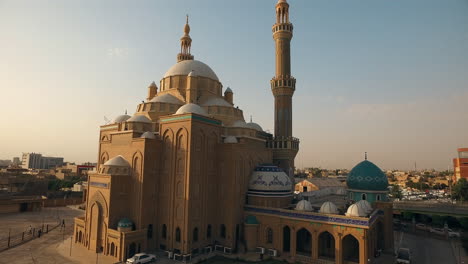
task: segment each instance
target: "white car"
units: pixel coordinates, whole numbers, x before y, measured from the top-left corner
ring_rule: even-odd
[[[431,228],[428,230],[432,233],[434,233],[440,235],[445,235],[445,233],[443,229],[439,228]]]
[[[461,235],[460,232],[453,231],[452,229],[448,229],[448,233],[449,237],[455,237],[460,238]]]
[[[127,259],[126,263],[129,264],[136,264],[151,263],[156,261],[156,256],[152,254],[141,253],[137,253],[139,254],[136,254],[132,257]]]
[[[411,262],[411,257],[410,250],[407,248],[400,248],[399,250],[398,248],[396,263],[401,264],[410,264]]]

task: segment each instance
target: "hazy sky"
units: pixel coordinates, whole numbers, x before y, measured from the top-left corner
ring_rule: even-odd
[[[111,0],[44,1],[0,0],[0,111],[7,118],[0,125],[0,159],[10,159],[24,152],[37,152],[65,157],[68,162],[96,161],[99,125],[104,124],[104,116],[111,119],[128,109],[132,115],[137,104],[146,98],[147,86],[153,81],[159,82],[166,70],[175,63],[186,14],[190,15],[192,54],[212,67],[224,85],[233,89],[235,103],[243,110],[246,120],[250,115],[267,130],[273,131],[273,97],[268,83],[274,74],[274,44],[270,30],[275,18],[274,10],[275,0],[121,1]],[[294,135],[301,139],[301,149],[296,159],[297,166],[319,166],[325,168],[350,168],[362,159],[366,150],[369,154],[369,159],[384,169],[413,168],[416,161],[418,168],[446,169],[456,155],[456,147],[468,147],[468,0],[395,0],[387,1],[365,0],[290,0],[290,18],[294,25],[294,37],[292,43],[292,72],[297,81],[293,113]]]

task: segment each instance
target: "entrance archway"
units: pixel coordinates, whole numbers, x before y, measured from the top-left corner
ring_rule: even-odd
[[[131,243],[129,246],[129,252],[128,256],[129,258],[133,257],[136,253],[136,245],[135,243]]]
[[[296,254],[300,255],[311,256],[312,242],[312,238],[311,234],[307,229],[303,228],[297,232],[296,237]]]
[[[360,251],[359,245],[359,241],[352,235],[346,235],[343,239],[343,244],[342,242],[343,248],[343,260],[352,262],[359,263],[359,249]]]
[[[319,244],[318,252],[319,258],[329,259],[331,260],[335,260],[335,240],[333,236],[329,232],[325,231],[325,232],[320,233],[318,242]]]
[[[289,252],[290,250],[290,228],[287,226],[286,225],[283,229],[283,252]]]

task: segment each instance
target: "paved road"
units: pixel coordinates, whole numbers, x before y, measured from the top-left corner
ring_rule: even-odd
[[[395,245],[397,248],[399,243],[401,248],[409,248],[412,253],[412,263],[417,264],[456,264],[455,257],[449,240],[443,239],[439,239],[432,237],[428,235],[423,235],[408,233],[398,233],[400,240],[395,242],[397,243]]]

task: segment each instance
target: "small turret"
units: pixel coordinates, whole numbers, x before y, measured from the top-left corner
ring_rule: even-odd
[[[158,88],[154,81],[148,86],[148,94],[147,101],[149,101],[154,98],[157,94],[157,90]]]
[[[177,62],[183,61],[186,60],[193,60],[194,56],[190,54],[192,40],[189,34],[190,32],[190,27],[188,23],[188,16],[187,14],[186,23],[184,27],[184,35],[180,38],[181,44],[181,48],[180,52],[177,56]]]
[[[224,98],[226,101],[232,105],[233,105],[233,92],[228,86],[224,93]]]

